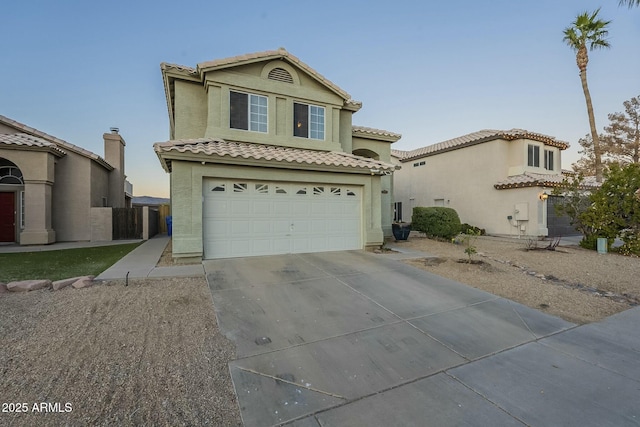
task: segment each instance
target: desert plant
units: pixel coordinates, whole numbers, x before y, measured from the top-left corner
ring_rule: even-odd
[[[430,237],[435,237],[445,239],[448,241],[452,239],[460,233],[461,224],[458,214],[454,209],[445,207],[416,207],[413,209],[412,222],[412,229],[424,233]]]
[[[477,253],[477,249],[475,245],[475,242],[480,234],[480,231],[477,232],[471,229],[468,229],[467,232],[462,234],[463,243],[465,247],[464,251],[467,255],[469,265],[472,261],[472,256]]]

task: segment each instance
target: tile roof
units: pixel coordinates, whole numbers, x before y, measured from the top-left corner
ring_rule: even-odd
[[[499,130],[485,129],[428,146],[409,151],[393,150],[392,154],[398,157],[403,161],[407,161],[416,158],[431,155],[485,142],[497,139],[504,139],[509,141],[519,139],[528,139],[541,142],[547,145],[557,147],[563,150],[569,147],[569,143],[558,140],[554,137],[521,129]]]
[[[192,75],[197,75],[198,73],[197,69],[190,67],[177,64],[167,63],[163,62],[159,65],[161,66],[161,70],[167,70],[171,69],[177,71],[181,73]]]
[[[385,140],[390,140],[394,142],[400,139],[402,135],[400,134],[384,130],[367,127],[359,126],[352,126],[352,133],[355,137],[359,134],[366,136],[377,138],[381,138]]]
[[[497,189],[503,189],[529,187],[539,186],[546,187],[556,187],[562,184],[564,180],[567,176],[563,174],[541,174],[526,172],[525,173],[508,177],[507,179],[500,181],[493,186]],[[589,189],[590,188],[596,188],[600,185],[595,181],[595,177],[585,177],[581,185],[581,188]]]
[[[103,158],[90,151],[53,136],[29,126],[6,117],[0,114],[0,123],[3,123],[22,131],[26,134],[36,136],[42,139],[50,142],[56,145],[61,151],[66,150],[71,151],[91,159],[102,165],[111,171],[114,168],[106,162]]]
[[[49,149],[54,152],[59,156],[63,156],[67,153],[62,150],[55,144],[47,140],[24,133],[16,133],[12,134],[0,134],[0,143],[10,145],[45,148]]]
[[[170,158],[162,159],[172,152],[200,154],[207,156],[220,158],[224,157],[241,159],[262,160],[292,164],[296,164],[302,166],[309,165],[341,167],[364,171],[368,173],[372,170],[387,171],[394,171],[398,166],[387,163],[343,152],[331,151],[320,151],[296,148],[230,141],[225,141],[221,139],[211,139],[202,138],[198,139],[176,140],[154,144],[154,149],[161,160],[166,170],[171,170]]]

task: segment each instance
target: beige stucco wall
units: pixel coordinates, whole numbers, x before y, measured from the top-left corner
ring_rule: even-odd
[[[357,185],[362,187],[363,193],[363,218],[362,216],[364,246],[373,246],[382,244],[383,240],[380,209],[380,177],[358,174],[293,170],[226,165],[203,165],[195,162],[173,161],[171,177],[171,205],[173,220],[173,257],[203,257],[203,232],[202,191],[203,179],[208,177],[229,178],[237,178],[273,181],[294,181],[298,182]]]
[[[108,206],[112,206],[112,200],[110,200],[109,185],[109,178],[110,172],[100,165],[94,162],[90,162],[91,176],[90,205],[90,207],[103,207],[103,198],[106,198]]]
[[[175,81],[175,103],[174,107],[175,113],[175,139],[182,139],[201,138],[205,135],[207,124],[207,95],[205,90],[202,85],[189,82]]]
[[[535,236],[546,235],[546,211],[544,202],[540,201],[538,196],[544,189],[539,187],[498,190],[494,188],[494,184],[505,179],[517,168],[513,163],[522,160],[526,161],[526,141],[515,141],[495,140],[492,141],[402,163],[402,169],[394,174],[394,201],[403,203],[404,220],[410,220],[413,207],[442,205],[457,210],[461,221],[486,229],[488,233],[503,235],[516,235],[521,234]],[[544,174],[544,168],[522,168]],[[559,150],[555,160],[560,165]],[[426,163],[422,166],[412,166],[422,161]],[[507,216],[512,216],[512,220],[508,220]]]
[[[90,210],[90,222],[91,224],[90,241],[112,241],[112,223],[113,217],[112,212],[112,208],[108,207],[92,207]]]
[[[58,241],[82,241],[90,240],[90,224],[91,162],[88,158],[72,152],[67,152],[66,156],[58,159],[56,166],[56,182],[53,201],[53,222]]]

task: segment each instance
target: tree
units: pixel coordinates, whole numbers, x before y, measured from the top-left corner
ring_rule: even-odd
[[[623,6],[626,5],[630,8],[631,8],[635,6],[640,6],[640,0],[620,0],[619,2],[619,6]]]
[[[585,176],[595,176],[595,163],[593,147],[593,140],[591,135],[587,134],[577,142],[582,146],[582,150],[577,152],[583,156],[576,162],[572,164],[573,171]]]
[[[634,163],[622,167],[614,163],[610,167],[606,174],[606,178],[601,187],[590,196],[591,204],[581,216],[581,221],[591,227],[599,237],[615,238],[619,236],[624,242],[619,251],[624,254],[640,254],[640,198],[636,196],[640,186],[640,164]]]
[[[558,213],[568,215],[571,224],[585,236],[579,245],[591,249],[595,249],[597,238],[607,238],[610,245],[616,237],[622,238],[623,244],[618,250],[624,254],[640,254],[640,164],[632,163],[622,167],[616,163],[612,163],[605,173],[605,180],[599,188],[590,192],[582,184],[582,175],[569,180],[565,180],[561,186],[554,189],[554,195],[563,196],[560,202],[555,206]]]
[[[602,182],[602,170],[600,146],[590,92],[588,88],[586,71],[588,62],[588,50],[592,51],[596,49],[607,48],[610,46],[606,38],[608,34],[607,27],[611,21],[604,21],[597,18],[600,9],[590,14],[586,12],[579,14],[571,25],[564,30],[564,36],[563,41],[572,49],[576,52],[576,62],[580,72],[580,77],[585,98],[590,127],[591,134],[593,141],[596,178],[598,182]]]
[[[607,152],[613,160],[622,164],[635,163],[640,163],[640,95],[627,100],[623,104],[626,111],[609,114],[608,116],[610,124],[604,128],[605,134],[602,138],[604,144],[603,151]]]

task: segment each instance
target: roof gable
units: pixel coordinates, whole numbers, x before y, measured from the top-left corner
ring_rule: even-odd
[[[273,50],[247,54],[226,58],[203,62],[198,64],[196,70],[201,76],[208,71],[213,71],[246,65],[261,62],[270,62],[276,60],[281,60],[293,66],[302,71],[310,77],[342,98],[346,101],[351,100],[351,96],[345,91],[303,62],[285,49],[281,47],[277,50]]]

